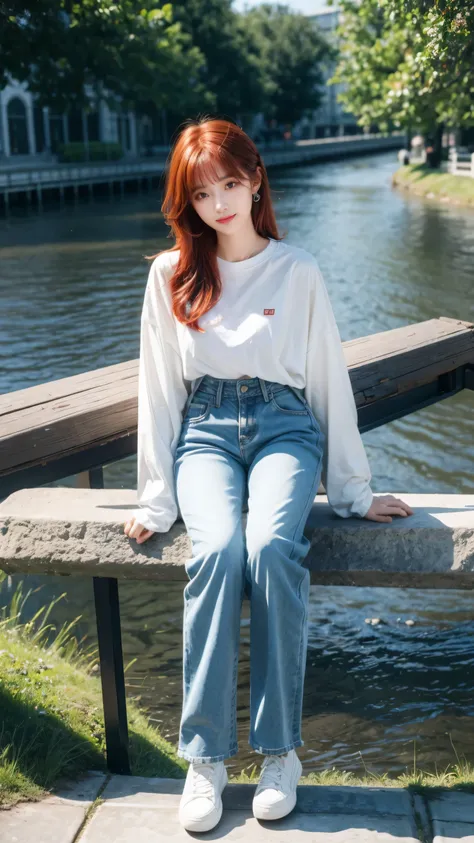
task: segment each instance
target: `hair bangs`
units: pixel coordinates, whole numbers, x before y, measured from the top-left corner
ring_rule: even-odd
[[[190,198],[196,190],[208,183],[217,183],[221,178],[232,176],[237,178],[248,177],[247,173],[243,172],[239,167],[237,162],[231,153],[222,146],[218,146],[215,151],[211,148],[205,148],[198,151],[195,156],[188,161],[185,174],[185,187]]]

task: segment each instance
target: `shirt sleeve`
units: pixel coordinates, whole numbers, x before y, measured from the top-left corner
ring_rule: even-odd
[[[337,515],[346,518],[353,516],[364,517],[372,504],[373,494],[370,485],[371,473],[367,457],[358,427],[358,416],[352,387],[338,328],[323,277],[316,262],[309,267],[312,299],[306,360],[306,380],[305,395],[325,437],[322,473],[322,482],[326,490],[329,504]]]
[[[184,378],[176,331],[176,322],[171,309],[171,298],[165,291],[166,282],[159,263],[160,255],[151,266],[146,287],[141,317],[138,392],[137,469],[137,498],[139,507],[131,514],[147,529],[157,532],[167,532],[176,520],[178,513],[174,483],[174,455],[181,431],[183,410],[188,394],[188,389]]]

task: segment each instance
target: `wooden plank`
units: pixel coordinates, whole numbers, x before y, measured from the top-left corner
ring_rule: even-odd
[[[137,359],[82,373],[0,395],[0,419],[2,423],[5,415],[30,407],[37,407],[60,398],[67,398],[88,390],[117,381],[122,382],[128,378],[135,379],[138,375],[138,359]]]
[[[448,337],[459,336],[471,337],[474,329],[474,323],[443,317],[400,327],[350,340],[343,343],[348,366],[352,367],[372,362],[405,352],[413,348],[430,346]]]
[[[434,382],[438,377],[474,361],[474,324],[442,317],[410,326],[406,326],[348,342],[344,346],[356,403],[359,408],[391,395],[397,395],[425,384]]]
[[[102,445],[137,431],[138,360],[132,360],[0,396],[0,476],[24,467],[44,464],[68,454],[78,453],[91,445]],[[343,345],[357,407],[363,407],[393,395],[399,395],[422,385],[435,382],[442,375],[474,362],[474,324],[463,321],[443,317],[348,341]]]

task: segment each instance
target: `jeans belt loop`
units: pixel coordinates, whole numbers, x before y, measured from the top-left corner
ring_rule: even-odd
[[[224,380],[220,378],[217,389],[215,406],[219,408],[221,404],[221,400],[224,384]]]
[[[193,386],[192,387],[186,403],[186,410],[187,410],[193,399],[201,383],[205,376],[206,375],[203,375],[196,379]]]
[[[304,393],[304,388],[299,388],[291,386],[288,387],[293,391],[295,395],[301,399],[304,403],[307,403],[306,400]]]
[[[258,380],[259,381],[262,392],[265,402],[267,402],[270,400],[269,393],[265,380],[259,377]]]

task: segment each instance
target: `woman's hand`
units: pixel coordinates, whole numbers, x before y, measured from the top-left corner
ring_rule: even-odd
[[[367,513],[363,516],[365,519],[383,522],[392,522],[392,515],[397,515],[405,517],[414,513],[411,507],[400,499],[390,495],[383,495],[378,497],[374,496],[372,504]]]
[[[137,543],[142,543],[152,536],[155,532],[150,530],[145,529],[143,525],[138,522],[135,517],[133,517],[124,524],[124,533],[130,538],[136,538]]]

